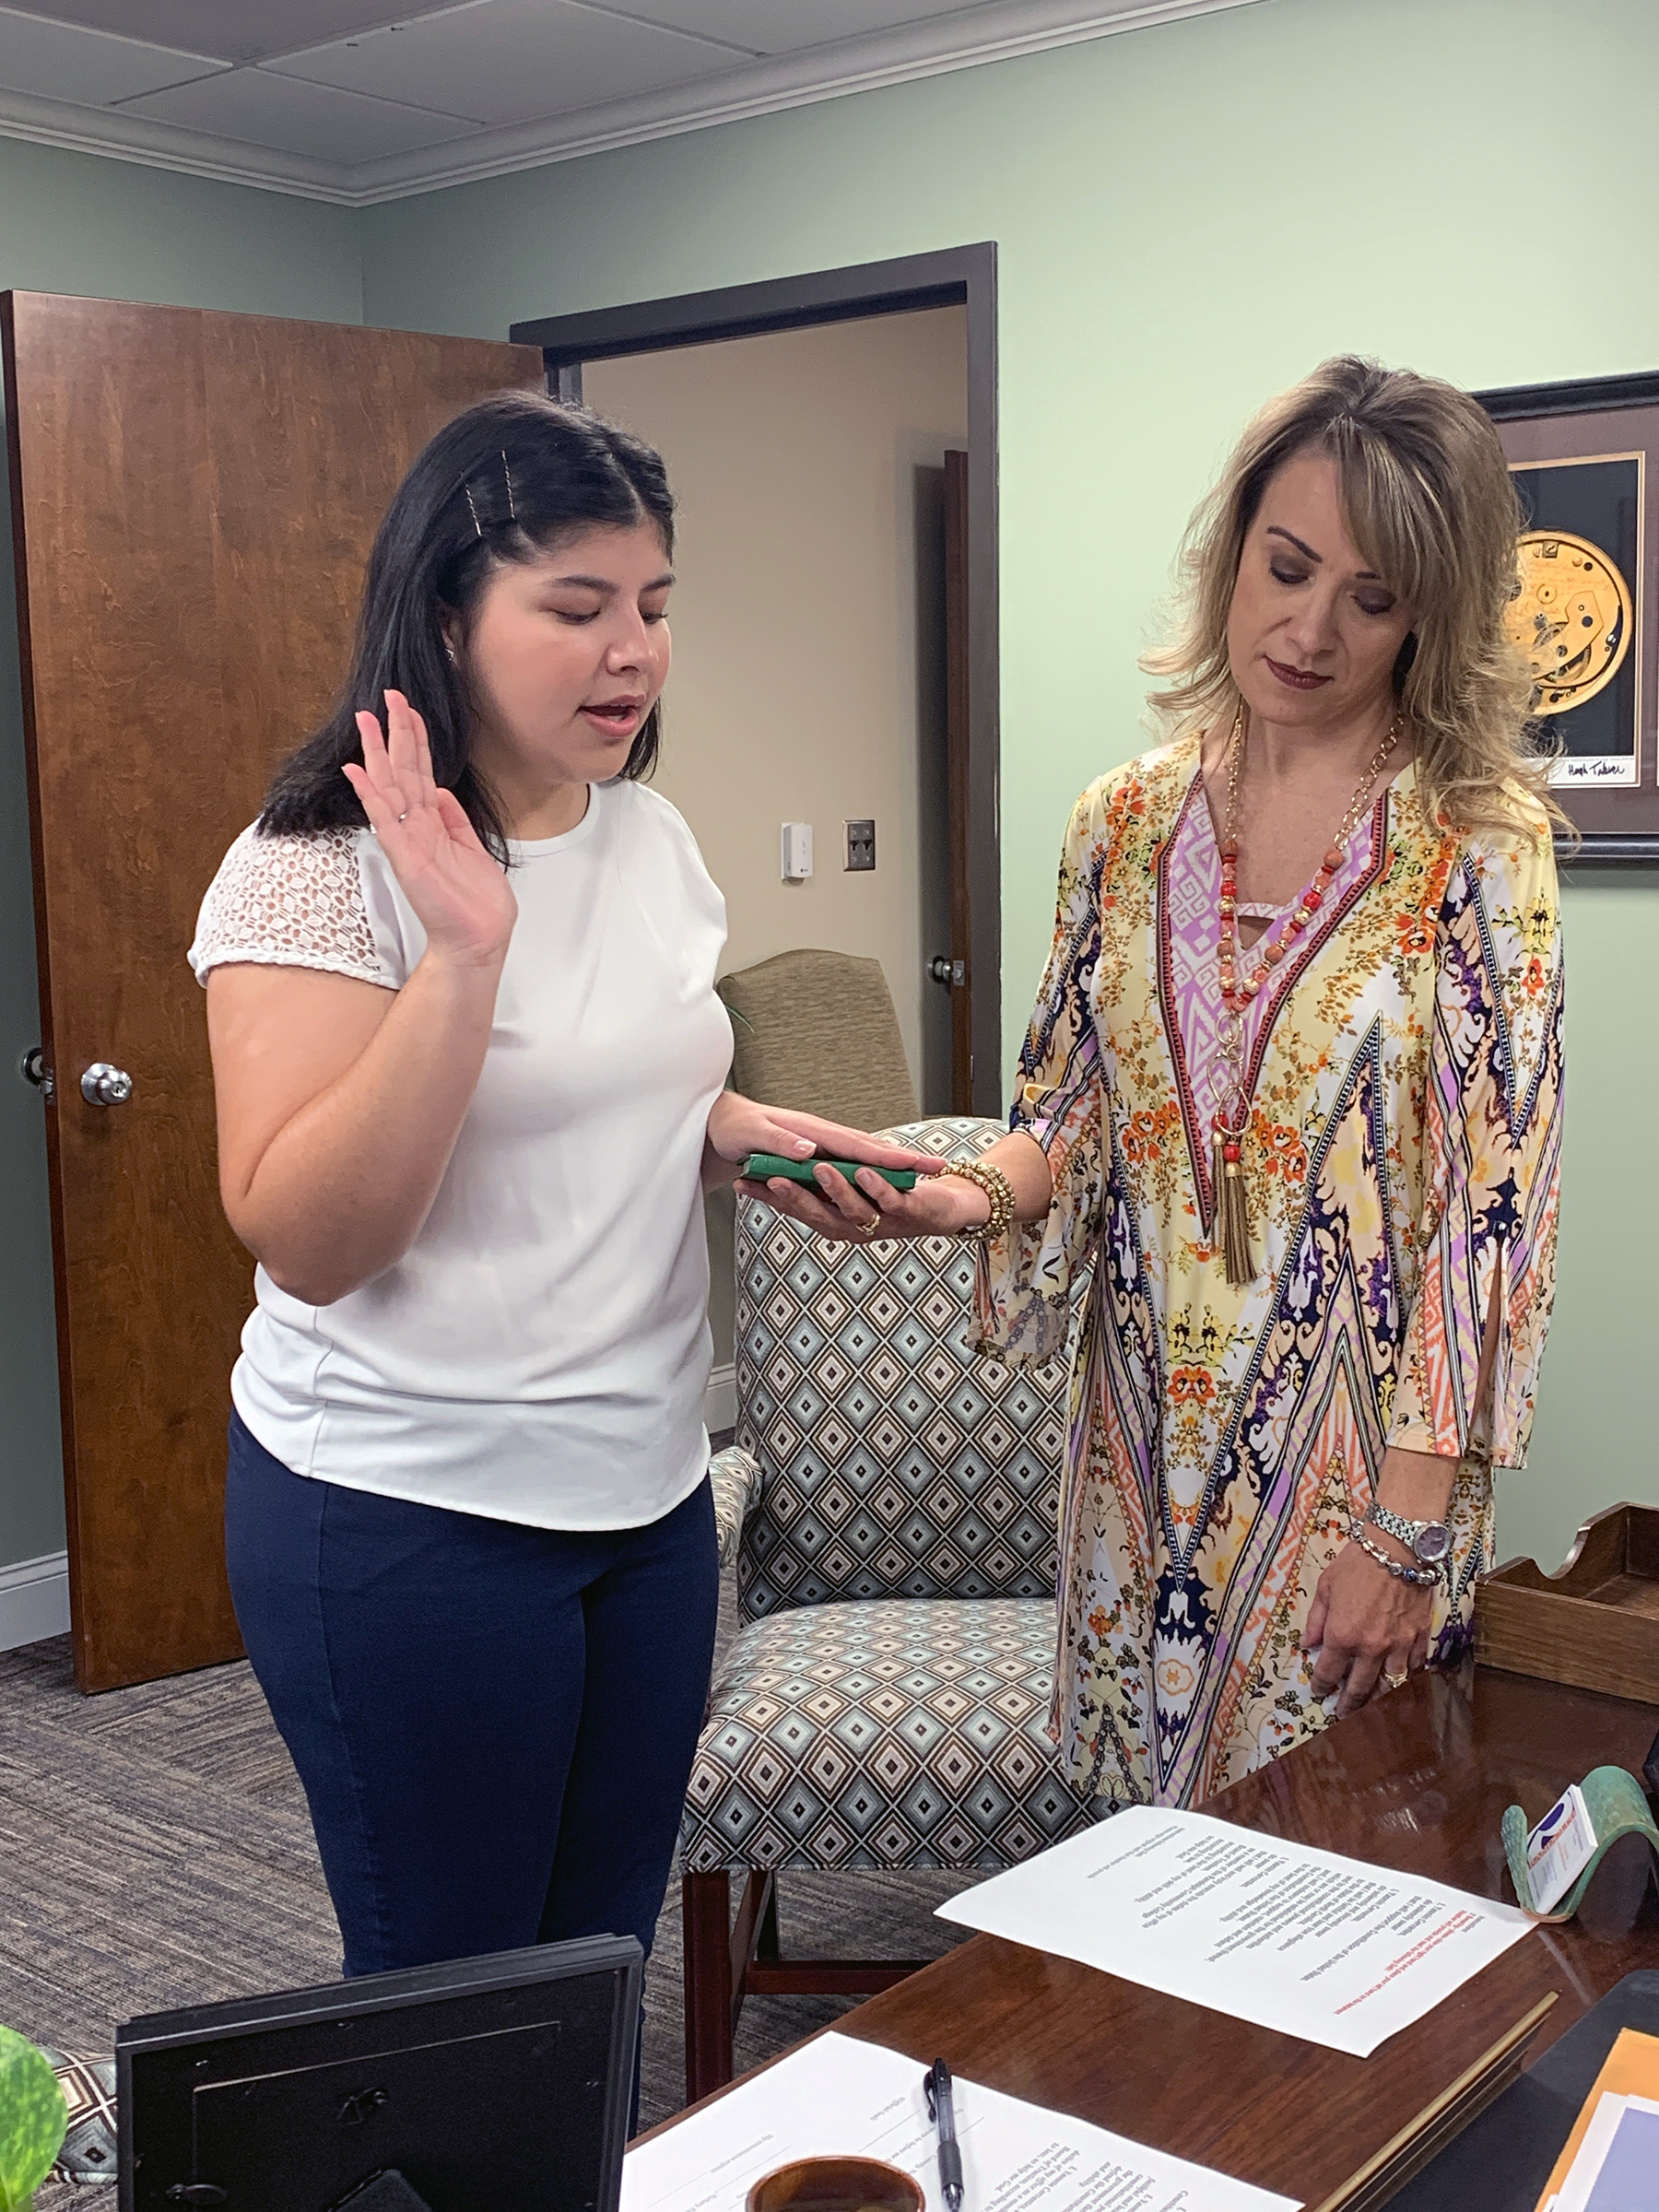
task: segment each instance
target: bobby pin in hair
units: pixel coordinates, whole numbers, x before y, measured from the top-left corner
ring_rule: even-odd
[[[477,536],[482,540],[484,533],[469,483],[464,481],[463,488]]]
[[[515,524],[517,519],[512,482],[510,466],[504,449],[499,449],[500,453],[510,516]]]

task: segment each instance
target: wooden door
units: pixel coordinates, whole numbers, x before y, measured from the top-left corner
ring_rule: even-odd
[[[15,292],[1,300],[45,1065],[53,1080],[46,1105],[76,1669],[83,1690],[106,1688],[228,1659],[241,1648],[224,1573],[221,1521],[229,1374],[251,1298],[252,1265],[220,1214],[203,996],[183,961],[201,897],[229,841],[254,817],[272,765],[316,724],[344,675],[367,547],[392,491],[419,447],[442,422],[488,390],[543,383],[540,350],[493,343]],[[101,1106],[82,1096],[82,1073],[100,1062],[131,1076],[127,1100]]]
[[[968,522],[969,454],[949,449],[945,453],[946,715],[950,900],[951,1111],[960,1115],[973,1112],[971,909],[970,900],[969,656],[968,586],[970,546]]]

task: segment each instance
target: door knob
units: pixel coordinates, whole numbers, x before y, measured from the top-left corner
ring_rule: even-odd
[[[88,1104],[103,1107],[118,1105],[130,1099],[134,1088],[133,1079],[125,1071],[107,1063],[98,1062],[86,1068],[80,1079],[80,1088],[83,1097]]]
[[[966,962],[961,960],[954,960],[941,954],[933,958],[928,964],[928,973],[933,981],[948,988],[963,985],[966,979]]]

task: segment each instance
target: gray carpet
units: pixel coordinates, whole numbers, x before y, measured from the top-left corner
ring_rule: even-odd
[[[37,2040],[87,2052],[109,2051],[117,2021],[142,2012],[325,1982],[338,1976],[337,1937],[300,1786],[248,1667],[237,1665],[86,1700],[73,1688],[66,1638],[0,1654],[0,2021]],[[782,1884],[782,1947],[825,1955],[930,1958],[966,1933],[931,1917],[933,1906],[964,1885],[960,1875],[795,1877]],[[647,1979],[641,2124],[666,2118],[685,2102],[678,1880],[671,1882]],[[750,1999],[740,2024],[738,2066],[755,2065],[846,2009],[847,1999]],[[43,2191],[39,2212],[103,2202],[103,2192]],[[722,1637],[732,1632],[728,1589]]]

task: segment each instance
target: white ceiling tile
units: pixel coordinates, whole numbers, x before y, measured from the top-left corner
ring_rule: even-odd
[[[1255,4],[1249,0],[0,0],[0,129],[31,135],[42,109],[72,103],[78,132],[106,138],[112,155],[367,205],[469,176],[526,167],[579,149],[599,131],[606,143],[634,144],[699,125],[717,112],[768,112],[844,90],[847,53],[868,82],[971,66],[997,50],[1037,51],[1096,38],[1115,28]],[[193,149],[173,134],[200,133]],[[149,120],[173,128],[146,134]]]
[[[906,24],[947,14],[971,12],[972,0],[618,0],[629,14],[680,30],[745,45],[763,53],[781,53],[835,41],[872,35]]]
[[[223,65],[212,58],[55,22],[0,6],[0,87],[46,99],[98,106],[218,70]]]
[[[751,53],[560,0],[468,0],[468,4],[352,40],[275,58],[269,65],[288,75],[417,104],[438,106],[497,125],[549,116],[685,83],[744,65]]]
[[[477,126],[470,121],[278,76],[258,68],[242,68],[125,103],[122,112],[147,116],[241,142],[277,147],[292,153],[349,164],[474,135]]]
[[[447,0],[36,0],[29,12],[53,20],[89,27],[233,61],[312,43],[395,18],[413,18]]]

